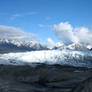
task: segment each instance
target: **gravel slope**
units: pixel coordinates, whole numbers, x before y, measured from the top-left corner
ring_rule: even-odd
[[[20,66],[4,65],[0,65],[0,92],[92,92],[92,69],[77,67],[64,66],[58,65],[51,65],[39,64],[35,67],[29,66]]]

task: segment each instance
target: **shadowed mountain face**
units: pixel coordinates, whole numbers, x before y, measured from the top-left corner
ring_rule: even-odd
[[[20,52],[29,51],[44,50],[48,50],[51,49],[47,46],[43,45],[39,43],[33,42],[26,42],[15,40],[1,39],[0,40],[0,53],[4,53],[15,52]],[[91,47],[78,43],[74,43],[70,45],[65,46],[67,45],[61,45],[53,47],[52,49],[54,50],[58,49],[56,50],[70,50],[85,51],[90,51],[92,46]]]
[[[67,66],[53,65],[38,64],[36,67],[26,66],[16,66],[4,65],[0,65],[0,92],[92,92],[92,69],[85,68],[81,67],[79,68],[71,67]]]
[[[42,50],[47,50],[48,48],[47,47],[42,45],[38,43],[32,42],[27,43],[20,41],[18,41],[14,40],[16,41],[10,40],[5,40],[7,39],[3,40],[0,40],[0,52],[2,53],[15,52],[20,52],[29,51]]]

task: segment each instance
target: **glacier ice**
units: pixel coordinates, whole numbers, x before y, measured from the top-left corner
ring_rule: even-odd
[[[92,52],[90,51],[79,51],[65,50],[59,51],[61,50],[45,50],[41,51],[34,51],[26,52],[14,53],[0,54],[0,64],[4,64],[17,65],[25,65],[25,64],[29,65],[33,65],[33,63],[43,63],[52,65],[53,64],[68,65],[76,66],[87,67],[92,67]]]

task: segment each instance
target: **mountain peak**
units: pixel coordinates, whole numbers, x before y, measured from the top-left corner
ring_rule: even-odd
[[[10,52],[19,52],[28,51],[41,50],[47,50],[48,48],[47,47],[40,44],[41,43],[31,42],[33,41],[29,42],[26,42],[14,40],[2,39],[0,39],[0,53],[1,51]]]
[[[72,50],[84,51],[89,50],[92,48],[92,46],[87,46],[83,44],[76,42],[77,43],[73,43],[69,45],[62,45],[58,46],[58,45],[55,47],[53,48],[56,49],[61,50],[65,49]]]

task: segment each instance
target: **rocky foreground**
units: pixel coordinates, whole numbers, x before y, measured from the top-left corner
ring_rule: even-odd
[[[43,64],[35,67],[27,66],[20,66],[4,65],[0,65],[0,92],[92,92],[92,69],[84,68],[77,68],[69,66],[51,65],[53,66]]]

